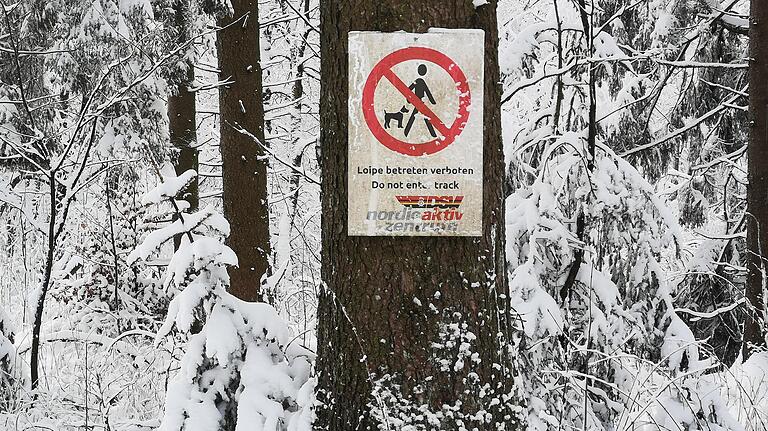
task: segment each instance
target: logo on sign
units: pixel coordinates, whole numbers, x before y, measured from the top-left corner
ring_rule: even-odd
[[[412,208],[458,208],[462,203],[464,196],[396,196],[397,201],[404,206]]]

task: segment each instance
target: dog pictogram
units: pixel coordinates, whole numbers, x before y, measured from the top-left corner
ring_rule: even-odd
[[[390,122],[394,120],[397,122],[397,128],[403,129],[403,121],[405,112],[406,113],[410,111],[404,104],[399,111],[395,112],[389,112],[384,110],[385,117],[384,115],[385,121],[384,128],[389,130],[390,126]]]

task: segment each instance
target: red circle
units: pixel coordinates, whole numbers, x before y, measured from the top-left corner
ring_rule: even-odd
[[[469,107],[471,103],[470,89],[466,77],[463,72],[454,61],[444,54],[434,49],[423,47],[408,47],[393,52],[382,59],[372,69],[364,85],[362,99],[363,116],[369,129],[379,142],[391,150],[405,155],[414,156],[430,155],[436,153],[449,146],[463,130],[469,118]],[[374,94],[379,82],[386,72],[391,71],[393,66],[408,60],[424,60],[436,64],[445,70],[454,81],[459,95],[458,112],[453,123],[447,130],[446,136],[439,136],[433,140],[422,143],[411,143],[400,140],[388,133],[382,126],[376,114],[374,107]]]

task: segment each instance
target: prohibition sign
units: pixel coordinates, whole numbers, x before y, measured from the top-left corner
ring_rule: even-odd
[[[434,49],[423,47],[409,47],[392,52],[379,61],[372,69],[363,87],[362,104],[363,115],[366,123],[371,132],[381,144],[393,151],[410,156],[430,155],[438,152],[452,144],[466,126],[469,116],[469,107],[471,103],[470,91],[466,76],[454,61],[446,55]],[[454,81],[458,99],[458,111],[452,124],[448,126],[417,96],[407,86],[392,70],[395,65],[410,60],[417,60],[428,61],[443,68]],[[420,113],[425,116],[439,133],[438,138],[422,143],[411,143],[403,141],[393,136],[383,128],[376,114],[374,106],[374,95],[377,87],[382,78],[386,78],[406,99]]]

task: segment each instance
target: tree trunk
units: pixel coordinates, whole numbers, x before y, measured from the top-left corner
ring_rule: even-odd
[[[260,297],[259,287],[262,277],[269,271],[269,257],[271,250],[269,232],[269,217],[267,197],[267,163],[262,145],[266,145],[264,138],[264,119],[260,60],[260,49],[257,0],[232,0],[233,15],[219,20],[219,25],[226,28],[218,32],[217,46],[220,75],[220,80],[229,82],[219,90],[220,130],[220,139],[222,162],[224,213],[232,228],[228,243],[238,256],[239,267],[230,269],[230,291],[236,296],[247,301],[257,301]],[[241,127],[257,138],[259,143],[237,131]]]
[[[57,219],[58,205],[55,176],[55,171],[49,176],[49,188],[50,212],[48,225],[47,252],[43,276],[43,282],[37,300],[32,331],[32,338],[30,350],[30,380],[31,388],[34,392],[39,385],[40,351],[40,337],[46,296],[51,284],[52,268],[54,264],[56,241],[56,223]]]
[[[171,144],[179,151],[176,155],[174,167],[177,176],[190,169],[199,171],[196,128],[196,96],[194,92],[189,91],[195,77],[193,64],[186,62],[184,71],[179,74],[181,78],[168,98],[169,137]],[[189,0],[177,0],[174,5],[174,23],[178,32],[177,44],[184,44],[191,36],[189,18]],[[180,192],[178,198],[188,201],[191,213],[199,208],[199,197],[198,176],[187,187]],[[174,248],[178,249],[183,235],[177,235],[174,239]]]
[[[763,258],[768,246],[768,165],[766,161],[768,157],[768,2],[752,0],[751,5],[750,34],[750,55],[751,59],[749,91],[751,126],[748,148],[748,176],[749,180],[747,198],[748,224],[747,222],[748,272],[745,296],[748,302],[742,348],[742,359],[746,360],[754,351],[765,348],[765,307],[763,301],[766,267],[766,262]]]
[[[512,391],[511,374],[505,348],[509,329],[508,311],[501,310],[507,291],[504,249],[504,216],[502,194],[504,164],[501,139],[497,27],[495,2],[475,9],[468,0],[362,0],[348,1],[330,0],[321,3],[321,99],[320,108],[322,159],[322,288],[318,313],[318,347],[319,397],[323,404],[318,409],[317,429],[336,431],[363,430],[398,430],[410,424],[420,429],[468,429],[493,430],[505,425],[507,430],[516,428],[516,417],[503,397]],[[360,30],[425,32],[430,27],[484,29],[485,37],[483,237],[352,237],[347,235],[347,162],[348,92],[347,47],[348,31]],[[461,368],[457,359],[463,341],[480,362],[467,359]],[[475,414],[485,410],[487,417]],[[502,401],[494,406],[493,398]]]

